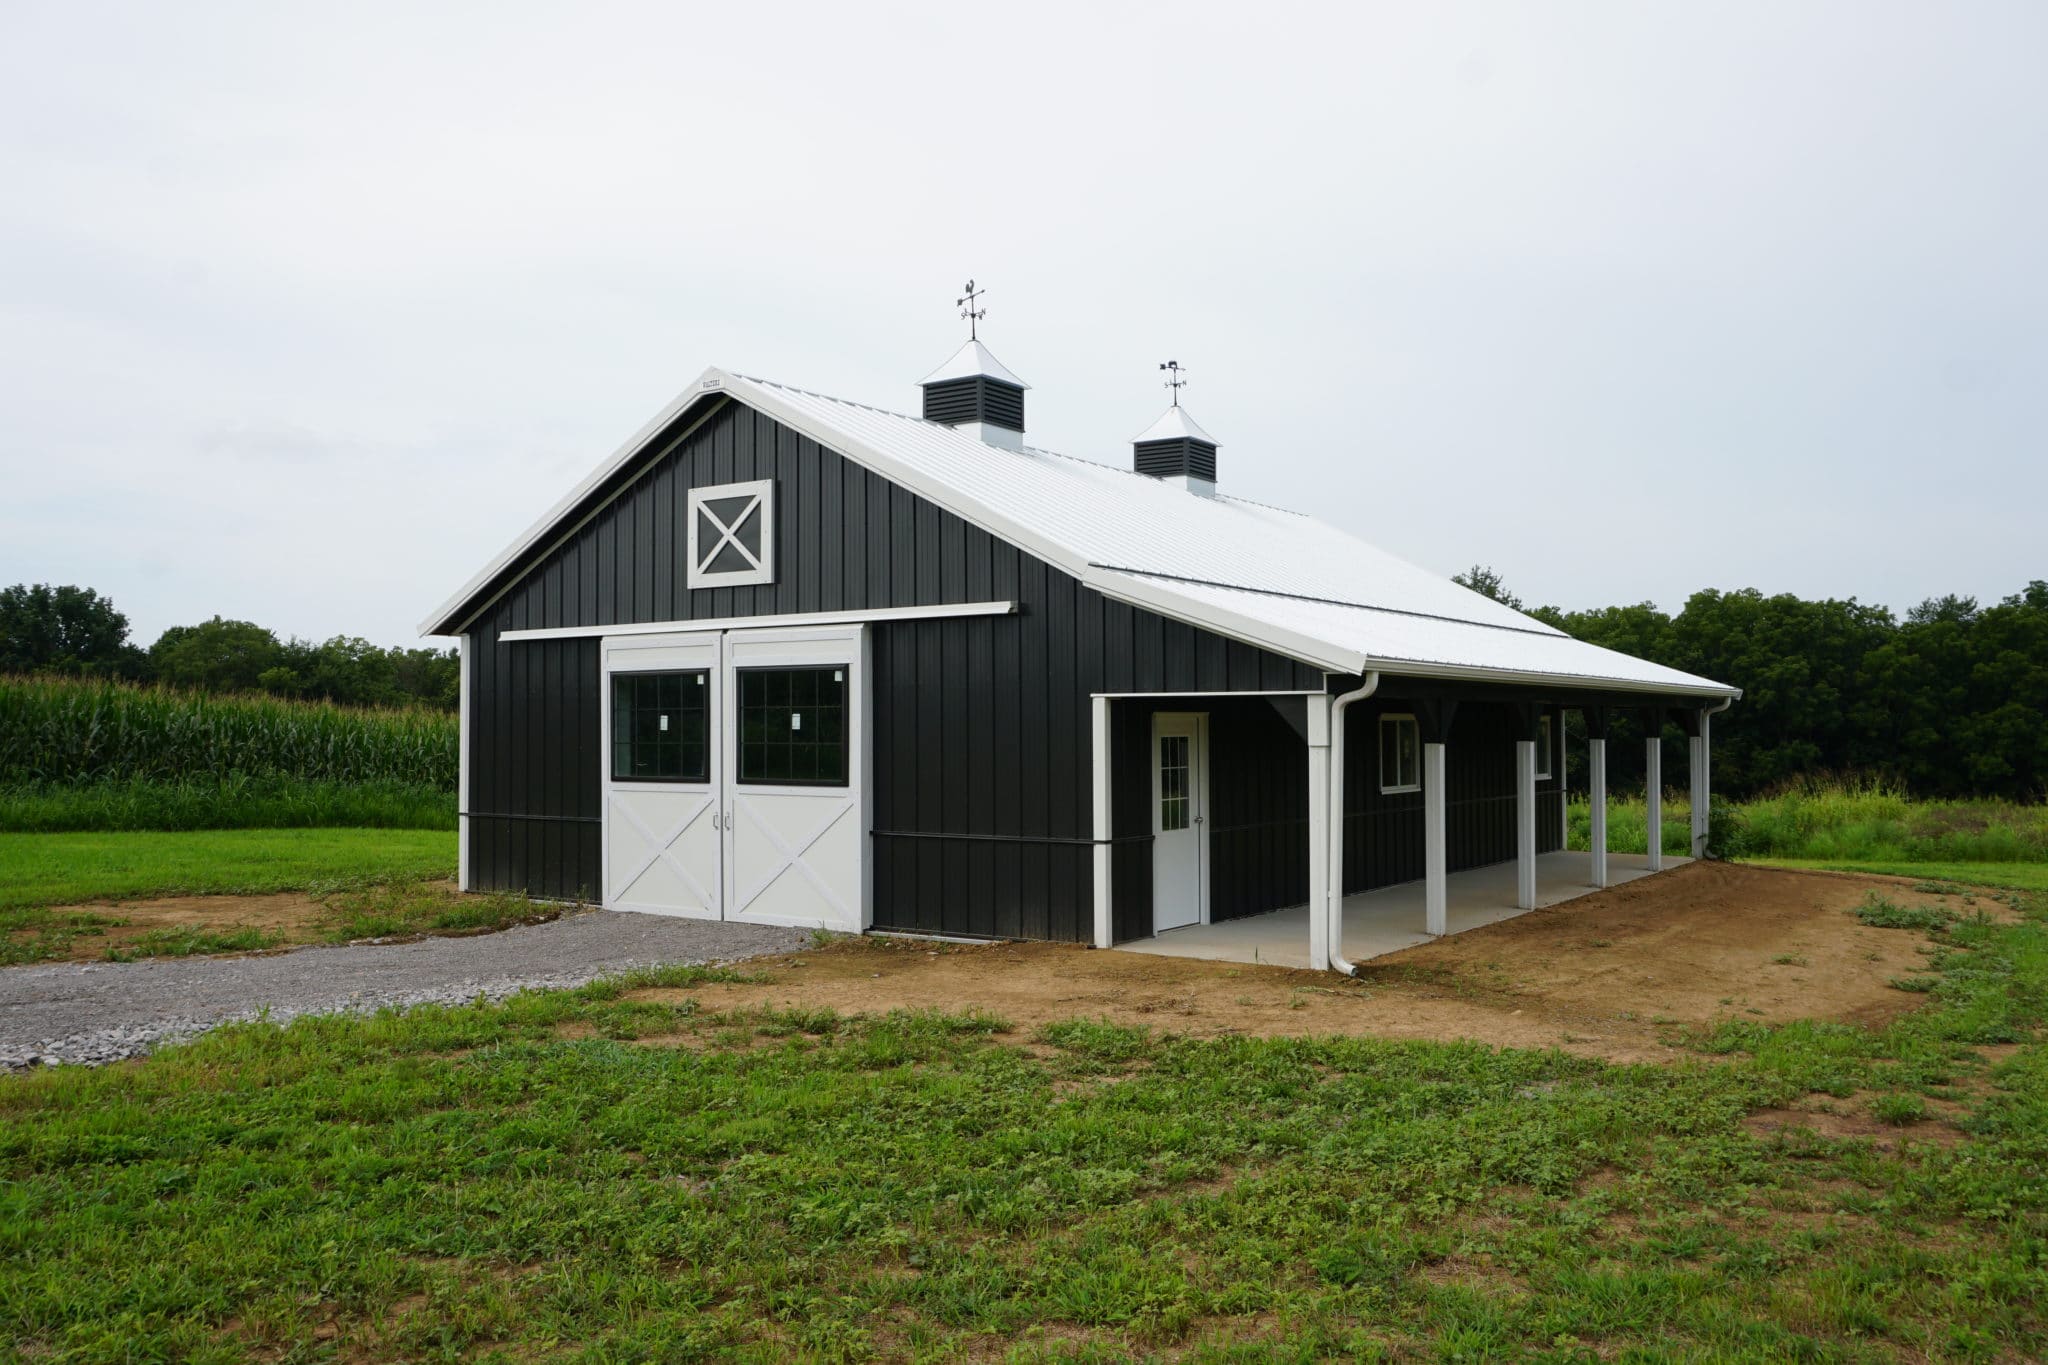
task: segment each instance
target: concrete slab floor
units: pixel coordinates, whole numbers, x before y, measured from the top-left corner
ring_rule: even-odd
[[[1212,924],[1189,926],[1116,946],[1120,950],[1167,956],[1308,968],[1308,907],[1298,907]],[[1356,962],[1432,941],[1424,929],[1424,882],[1416,881],[1348,896],[1343,901],[1343,956]],[[1456,933],[1527,913],[1516,907],[1516,863],[1510,861],[1450,874],[1447,887],[1449,932]],[[1537,909],[1595,893],[1589,882],[1591,859],[1587,852],[1559,851],[1537,857]],[[1649,875],[1647,855],[1609,853],[1609,882],[1614,886]],[[1666,869],[1690,862],[1689,858],[1665,854]]]

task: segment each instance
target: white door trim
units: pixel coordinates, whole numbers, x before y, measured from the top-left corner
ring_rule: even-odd
[[[1162,733],[1178,733],[1178,726],[1163,732],[1161,721],[1187,722],[1190,735],[1190,824],[1197,837],[1198,925],[1211,923],[1211,888],[1209,834],[1206,818],[1208,803],[1208,746],[1209,712],[1153,712],[1148,760],[1151,807],[1149,826],[1154,838],[1154,879],[1153,932],[1158,934],[1158,867],[1161,806],[1159,742]]]
[[[602,777],[600,844],[600,904],[609,909],[703,919],[720,919],[724,837],[718,807],[724,760],[716,731],[724,722],[723,635],[714,630],[602,640],[600,647],[600,741],[598,746]],[[706,670],[709,675],[707,780],[701,783],[621,781],[614,776],[613,673],[669,670]],[[612,883],[612,851],[614,823],[621,816],[655,849],[618,890],[629,888],[657,862],[662,862],[706,903],[701,907],[662,906],[618,901]],[[721,866],[712,876],[713,885],[708,891],[700,878],[670,854],[675,840],[708,811],[712,812]],[[659,835],[617,798],[621,794],[645,793],[698,798]]]
[[[724,899],[725,918],[778,926],[864,932],[872,925],[871,793],[868,777],[872,764],[867,695],[870,640],[862,622],[829,626],[733,630],[725,634],[721,692],[727,703],[719,734],[724,773]],[[814,666],[842,666],[847,670],[848,782],[845,788],[810,785],[739,784],[738,673],[749,668]],[[786,838],[746,804],[781,797],[823,799],[843,793],[842,804],[820,814],[801,839]],[[756,912],[748,908],[774,883],[788,875],[799,876],[836,914],[836,918]],[[848,820],[852,822],[858,866],[852,877],[835,884],[806,859],[811,850]],[[769,845],[780,862],[765,875],[755,874],[741,884],[737,840],[742,825]]]

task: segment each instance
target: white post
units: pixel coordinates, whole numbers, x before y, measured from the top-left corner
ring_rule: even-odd
[[[1330,746],[1331,700],[1327,694],[1306,697],[1309,800],[1309,879],[1308,894],[1309,918],[1309,964],[1312,970],[1328,971],[1330,959],[1328,912],[1330,899],[1331,832],[1332,824],[1330,808],[1331,782]]]
[[[1590,820],[1589,843],[1591,867],[1590,884],[1603,889],[1608,885],[1607,804],[1605,738],[1590,738],[1589,743],[1589,810]]]
[[[1435,937],[1447,934],[1447,852],[1445,802],[1445,745],[1439,741],[1422,745],[1422,778],[1425,830],[1425,931]]]
[[[1104,950],[1113,946],[1111,891],[1111,787],[1109,698],[1101,696],[1091,698],[1092,761],[1093,915],[1093,944]]]
[[[1699,733],[1691,739],[1689,770],[1691,786],[1691,851],[1694,859],[1705,858],[1708,838],[1710,798],[1709,777],[1709,718],[1703,711],[1699,718]]]
[[[470,789],[471,744],[472,660],[468,634],[458,638],[458,681],[459,691],[458,724],[459,776],[458,785],[458,889],[467,892],[475,889],[471,852]]]
[[[1656,732],[1650,734],[1645,742],[1646,786],[1646,820],[1648,828],[1648,871],[1655,872],[1663,868],[1663,856],[1661,846],[1661,809],[1662,787],[1661,764],[1661,725]]]
[[[1534,909],[1536,902],[1536,859],[1535,740],[1518,740],[1516,744],[1517,836],[1517,906],[1524,910]]]

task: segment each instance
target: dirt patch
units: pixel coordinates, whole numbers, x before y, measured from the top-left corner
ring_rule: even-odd
[[[1963,1106],[1942,1101],[1926,1101],[1926,1116],[1900,1125],[1878,1119],[1863,1096],[1844,1099],[1816,1094],[1789,1106],[1757,1111],[1743,1120],[1743,1127],[1756,1136],[1770,1138],[1785,1136],[1797,1139],[1803,1130],[1825,1140],[1866,1140],[1878,1151],[1892,1151],[1905,1141],[1953,1148],[1968,1139],[1955,1122],[1967,1113]]]
[[[1842,877],[1702,863],[1373,961],[1357,981],[1330,974],[1035,943],[943,944],[884,938],[851,939],[750,964],[769,980],[635,992],[635,998],[676,1002],[694,996],[708,1011],[825,1007],[850,1016],[901,1008],[993,1011],[1027,1033],[1043,1024],[1081,1016],[1196,1037],[1345,1034],[1423,1040],[1471,1039],[1502,1046],[1547,1048],[1621,1061],[1669,1059],[1675,1030],[1730,1019],[1826,1018],[1878,1025],[1926,1001],[1886,983],[1924,965],[1922,933],[1864,927],[1849,912],[1873,886],[1902,905],[1923,903],[1902,879]]]
[[[281,947],[320,941],[320,927],[327,922],[327,913],[321,903],[301,892],[242,896],[219,895],[174,897],[128,903],[97,903],[52,907],[54,916],[87,915],[113,922],[97,929],[81,931],[72,938],[63,957],[54,960],[103,961],[111,950],[123,950],[152,931],[195,931],[218,933],[254,927]]]

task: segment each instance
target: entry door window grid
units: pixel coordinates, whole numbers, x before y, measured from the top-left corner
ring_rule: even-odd
[[[737,779],[741,784],[832,786],[848,786],[847,669],[843,666],[738,669],[737,673],[739,748]]]
[[[1190,819],[1190,737],[1185,735],[1163,735],[1159,737],[1160,832],[1170,832],[1188,829]]]
[[[1553,775],[1554,747],[1552,719],[1548,714],[1540,718],[1537,738],[1535,768],[1534,776],[1539,780],[1549,780]]]
[[[614,673],[613,678],[613,778],[624,781],[706,782],[708,778],[708,671],[702,670],[654,673]]]

